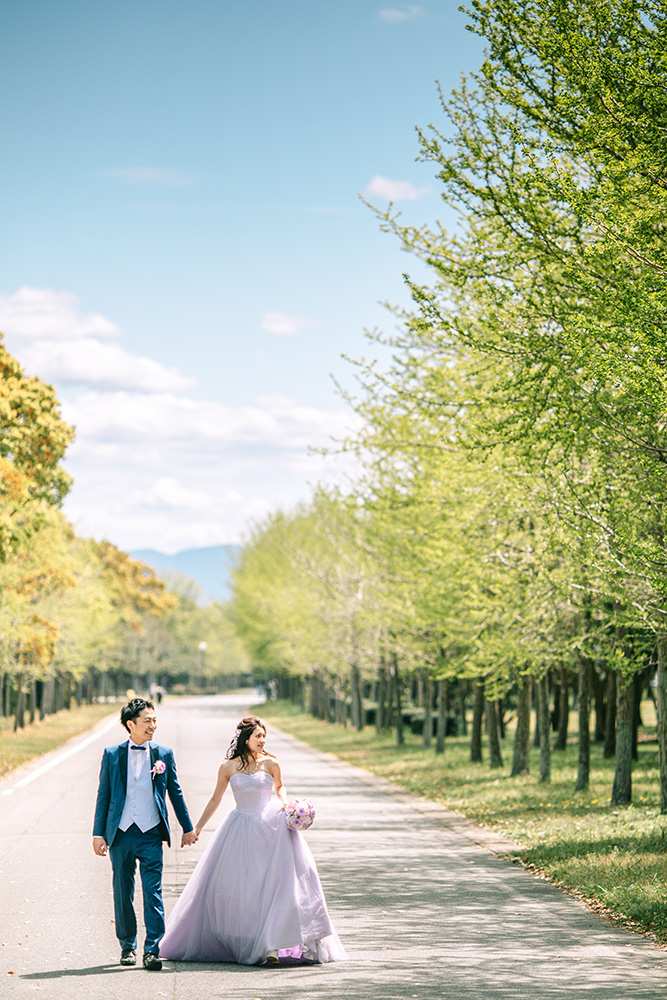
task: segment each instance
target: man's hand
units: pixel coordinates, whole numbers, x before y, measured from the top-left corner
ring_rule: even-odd
[[[181,843],[181,848],[187,846],[191,846],[197,842],[198,838],[196,833],[194,830],[187,833],[182,834]]]
[[[103,856],[107,855],[108,847],[104,837],[98,836],[93,836],[93,849],[95,854],[99,856]]]

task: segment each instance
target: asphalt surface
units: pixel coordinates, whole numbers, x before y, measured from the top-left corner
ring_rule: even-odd
[[[0,784],[0,997],[75,1000],[167,997],[176,1000],[295,1000],[342,1000],[347,997],[362,1000],[487,1000],[585,997],[589,1000],[652,1000],[667,993],[667,953],[640,937],[610,926],[576,901],[502,857],[512,846],[452,814],[270,729],[267,747],[280,758],[288,793],[309,796],[317,806],[317,823],[306,833],[316,859],[334,923],[350,957],[347,962],[319,966],[270,968],[166,962],[160,974],[119,966],[113,923],[110,862],[93,855],[91,844],[92,815],[102,748],[124,736],[120,726],[111,721]],[[211,793],[218,765],[247,702],[236,695],[166,703],[158,708],[158,741],[174,748],[183,789],[194,821]],[[233,802],[230,791],[196,848],[165,850],[164,899],[169,911],[209,837]],[[180,841],[174,819],[173,841]]]

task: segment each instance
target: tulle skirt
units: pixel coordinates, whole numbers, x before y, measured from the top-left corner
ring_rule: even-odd
[[[273,798],[262,812],[245,813],[237,809],[230,812],[214,835],[168,919],[166,931],[160,947],[161,957],[174,960],[234,962],[244,964],[256,964],[265,961],[268,952],[277,951],[281,959],[306,962],[324,962],[341,960],[347,957],[331,922],[313,856],[302,833],[288,831],[280,805]]]

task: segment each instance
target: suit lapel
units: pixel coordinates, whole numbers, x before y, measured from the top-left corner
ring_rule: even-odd
[[[120,776],[121,780],[123,793],[123,800],[125,796],[127,787],[128,752],[128,743],[120,744],[118,749],[119,759]]]
[[[154,772],[152,770],[159,755],[159,749],[151,743],[149,743],[151,778],[154,799],[158,800],[159,797],[156,794],[157,784],[154,778]]]

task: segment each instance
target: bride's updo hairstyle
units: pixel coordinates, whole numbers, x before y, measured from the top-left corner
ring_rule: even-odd
[[[226,753],[226,759],[233,760],[238,758],[241,762],[240,769],[246,769],[251,753],[247,745],[248,740],[257,728],[262,728],[266,734],[266,726],[258,717],[252,716],[244,718],[238,723],[232,740]]]

